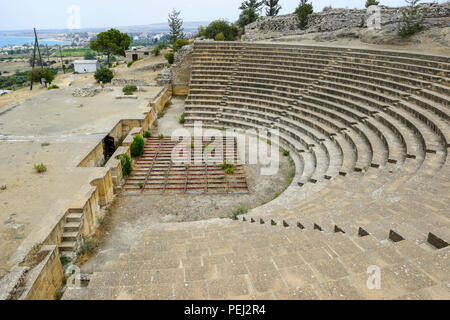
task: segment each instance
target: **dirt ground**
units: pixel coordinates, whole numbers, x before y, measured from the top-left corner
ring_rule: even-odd
[[[280,165],[278,174],[264,177],[260,173],[261,165],[245,165],[249,188],[249,194],[223,195],[156,195],[144,194],[140,196],[118,196],[110,208],[111,216],[109,233],[104,240],[93,257],[82,266],[83,273],[89,273],[100,270],[107,261],[116,259],[122,253],[128,251],[132,244],[140,238],[142,234],[149,226],[160,223],[195,221],[221,217],[227,217],[238,209],[251,209],[269,201],[284,190],[290,182],[290,176],[294,168],[288,157],[284,157],[280,152]],[[178,120],[184,109],[183,99],[174,98],[171,105],[162,118],[158,120],[158,126],[154,131],[155,135],[161,133],[167,136],[171,134],[174,130],[181,127]]]

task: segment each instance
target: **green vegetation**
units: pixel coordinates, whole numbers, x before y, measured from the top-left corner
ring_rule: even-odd
[[[125,50],[129,49],[130,44],[131,40],[128,34],[122,33],[116,29],[111,29],[104,32],[99,33],[96,39],[90,42],[90,47],[91,49],[107,56],[107,60],[108,66],[111,66],[110,55],[118,55],[125,56]]]
[[[46,79],[46,83],[50,84],[54,79],[54,75],[51,70],[44,68],[36,68],[34,69],[29,71],[28,74],[28,81],[36,82],[40,83],[42,78]]]
[[[263,3],[262,1],[254,0],[245,0],[238,9],[242,10],[238,20],[237,23],[239,26],[244,27],[249,24],[255,21],[260,17],[259,13],[261,10],[262,5],[263,7]]]
[[[177,39],[173,45],[173,49],[175,52],[182,48],[184,46],[189,45],[189,41],[186,39]]]
[[[225,161],[224,163],[220,164],[220,168],[225,170],[226,171],[228,169],[233,169],[235,168],[235,164]]]
[[[163,134],[159,134],[158,137],[159,139],[163,139],[164,137],[164,135]]]
[[[279,2],[279,0],[264,0],[263,2],[266,7],[266,16],[277,16],[282,7],[278,4]]]
[[[179,17],[181,12],[174,9],[169,13],[168,18],[168,23],[170,31],[169,36],[169,44],[174,45],[178,39],[180,39],[184,38],[183,20]]]
[[[114,76],[113,72],[108,68],[106,67],[102,67],[102,68],[98,70],[94,73],[94,77],[97,81],[98,83],[102,82],[103,83],[110,83]]]
[[[379,5],[379,1],[375,0],[367,0],[365,6],[367,8],[373,5]]]
[[[226,168],[225,171],[226,174],[233,174],[234,172],[234,168]]]
[[[170,65],[172,65],[174,62],[174,53],[172,52],[168,52],[170,53],[166,53],[164,56],[166,60],[167,60]]]
[[[138,58],[138,59],[128,62],[127,67],[129,68],[136,62],[142,60],[142,58]]]
[[[141,135],[138,135],[133,138],[133,141],[130,147],[131,156],[133,157],[137,157],[141,156],[144,152],[145,141],[144,140]]]
[[[56,89],[60,89],[58,88],[60,87],[55,84],[54,84],[50,86],[49,85],[48,90]]]
[[[231,24],[225,20],[217,20],[212,22],[205,28],[201,27],[199,30],[200,37],[201,36],[208,39],[216,39],[216,36],[221,33],[224,35],[224,40],[227,41],[235,41],[238,33],[237,27]]]
[[[86,48],[66,48],[61,51],[62,56],[67,57],[79,57],[83,56],[86,60],[91,60],[86,58],[86,57],[90,57],[94,56],[94,60],[96,56],[96,52],[90,48],[88,47],[84,47]],[[59,56],[59,52],[57,52],[58,57]]]
[[[290,155],[290,151],[288,150],[284,150],[283,153],[284,156],[289,156]]]
[[[185,122],[185,114],[183,113],[180,117],[178,122],[181,124],[184,124]]]
[[[72,261],[71,259],[65,256],[60,256],[60,261],[63,267],[68,264]]]
[[[7,186],[6,185],[2,185],[0,188],[0,190],[2,190],[3,191],[7,189]]]
[[[243,206],[244,207],[241,207],[232,212],[229,216],[230,219],[236,220],[237,216],[245,214],[247,214],[249,210],[248,208]]]
[[[143,135],[145,139],[146,138],[150,138],[151,136],[151,132],[149,131],[144,131]]]
[[[122,90],[125,95],[131,95],[136,91],[138,90],[137,86],[133,85],[126,85]]]
[[[294,13],[297,15],[298,22],[298,26],[300,29],[304,29],[307,27],[308,21],[308,16],[313,13],[313,7],[311,3],[308,3],[308,0],[300,0],[300,4],[299,5],[296,9]]]
[[[47,168],[45,164],[41,163],[42,164],[38,164],[34,165],[34,169],[39,173],[43,173],[47,171]]]
[[[215,37],[215,41],[225,41],[225,37],[223,33],[218,33]]]
[[[140,182],[137,184],[140,189],[143,189],[143,184],[144,183]]]
[[[132,170],[131,160],[128,154],[123,154],[120,158],[121,163],[122,167],[122,172],[123,176],[127,176],[131,174]]]
[[[424,17],[420,13],[418,9],[418,2],[421,0],[405,0],[409,5],[405,8],[402,9],[401,14],[402,12],[402,17],[399,23],[398,28],[398,34],[403,37],[408,37],[413,35],[418,32],[422,31],[424,28]]]
[[[9,89],[11,90],[16,87],[20,87],[24,85],[28,80],[28,72],[17,72],[13,75],[5,76],[0,76],[0,89]],[[3,71],[3,75],[7,74]]]

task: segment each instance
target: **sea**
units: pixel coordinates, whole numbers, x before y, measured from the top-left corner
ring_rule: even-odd
[[[33,45],[34,45],[34,37],[28,37],[6,36],[0,36],[0,47],[14,46],[18,46],[26,44]],[[69,45],[72,43],[68,41],[62,41],[51,38],[47,38],[45,39],[39,39],[39,44],[42,45]]]

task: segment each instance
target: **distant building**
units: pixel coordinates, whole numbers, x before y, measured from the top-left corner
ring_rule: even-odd
[[[96,60],[76,60],[72,63],[74,63],[74,71],[78,73],[85,73],[96,72],[99,68],[100,70],[100,63]]]
[[[126,58],[127,62],[135,61],[139,59],[140,58],[142,59],[150,57],[151,50],[147,49],[138,49],[134,47],[130,50],[126,51]]]

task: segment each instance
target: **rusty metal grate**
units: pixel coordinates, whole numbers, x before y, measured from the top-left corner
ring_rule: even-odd
[[[172,151],[181,140],[174,141],[169,138],[161,138],[151,137],[146,140],[144,155],[134,162],[132,174],[128,177],[124,186],[125,193],[136,194],[143,192],[157,194],[227,194],[248,193],[247,177],[243,166],[238,164],[233,167],[234,173],[226,173],[224,168],[219,164],[208,163],[203,156],[203,151],[215,141],[213,137],[202,137],[192,138],[190,145],[194,145],[195,141],[201,142],[202,152],[198,153],[199,149],[194,149],[191,153],[191,160],[189,165],[173,163],[172,158]],[[217,152],[222,152],[223,159],[233,159],[236,164],[238,159],[238,149],[235,137],[224,137],[222,149]],[[216,156],[216,150],[211,148],[210,153]]]

